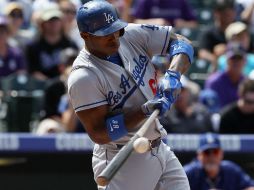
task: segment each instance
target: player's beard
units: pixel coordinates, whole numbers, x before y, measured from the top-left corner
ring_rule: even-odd
[[[219,165],[215,163],[211,162],[210,163],[206,163],[204,166],[205,170],[208,174],[209,176],[213,178],[214,177],[216,177],[217,173],[218,175],[219,169]]]

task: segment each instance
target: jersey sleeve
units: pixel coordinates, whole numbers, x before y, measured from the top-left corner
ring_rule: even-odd
[[[91,72],[90,70],[82,68],[79,69],[72,72],[68,79],[68,92],[70,99],[72,105],[75,111],[76,112],[96,107],[107,104],[107,102],[105,94],[103,89],[103,83],[99,77],[94,73],[96,72]]]
[[[126,34],[130,43],[137,43],[141,49],[142,49],[146,50],[149,54],[154,55],[159,54],[163,55],[167,53],[167,49],[169,44],[170,35],[172,31],[172,27],[170,26],[159,26],[155,25],[139,24],[129,24],[127,28],[126,29]]]

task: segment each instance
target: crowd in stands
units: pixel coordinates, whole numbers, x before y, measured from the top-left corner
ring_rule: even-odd
[[[116,7],[121,17],[128,22],[147,24],[172,25],[175,31],[189,38],[192,42],[196,51],[194,61],[190,69],[181,79],[183,85],[181,95],[169,113],[162,117],[161,122],[169,133],[202,133],[207,132],[230,133],[244,133],[253,132],[252,128],[254,109],[254,93],[252,89],[254,70],[254,31],[253,27],[254,9],[254,2],[246,0],[210,0],[206,1],[196,0],[173,0],[169,1],[131,0],[110,0]],[[2,8],[0,12],[0,72],[2,92],[2,105],[7,104],[5,117],[14,117],[10,101],[14,99],[12,90],[27,90],[28,82],[32,80],[34,84],[34,89],[29,89],[29,95],[35,91],[41,90],[42,94],[38,99],[36,110],[31,104],[31,113],[39,110],[38,114],[30,113],[30,120],[37,119],[37,123],[32,122],[26,127],[27,131],[36,131],[43,126],[51,124],[56,131],[69,132],[84,131],[71,108],[68,101],[65,83],[73,61],[84,44],[79,35],[75,19],[76,11],[86,0],[27,0],[11,1],[5,0],[0,3]],[[157,55],[151,59],[157,70],[159,76],[165,72],[166,66],[170,61],[168,57]],[[14,131],[19,129],[8,126],[8,121],[6,131]],[[243,120],[246,122],[234,122],[231,117],[238,121]],[[36,102],[31,98],[32,105]],[[23,89],[17,85],[24,85]],[[1,115],[3,121],[7,120]],[[76,118],[70,122],[70,118]],[[20,94],[15,96],[21,98]]]

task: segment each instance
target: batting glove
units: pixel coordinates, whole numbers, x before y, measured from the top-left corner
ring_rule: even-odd
[[[144,114],[148,116],[152,114],[154,110],[158,109],[160,112],[160,114],[158,115],[162,116],[169,110],[171,106],[171,102],[166,98],[165,97],[159,98],[157,98],[157,97],[153,99],[148,101],[144,104],[141,107],[141,108],[144,113]]]
[[[181,84],[180,80],[181,74],[178,72],[170,70],[167,70],[164,77],[161,81],[159,85],[159,92],[160,96],[162,96],[169,100],[169,102],[174,103],[176,100],[181,91],[182,84]]]

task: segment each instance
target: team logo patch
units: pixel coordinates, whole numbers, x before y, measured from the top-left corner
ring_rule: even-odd
[[[115,21],[113,16],[110,14],[104,13],[105,18],[106,22],[110,24],[110,23]]]

